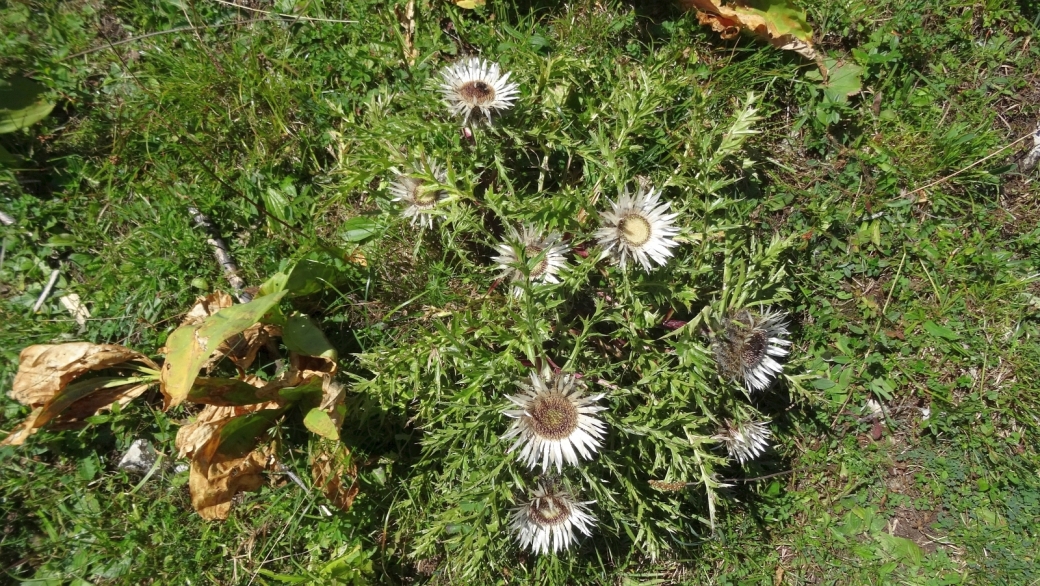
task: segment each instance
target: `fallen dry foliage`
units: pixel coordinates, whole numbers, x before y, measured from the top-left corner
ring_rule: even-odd
[[[56,428],[66,428],[81,424],[83,420],[116,403],[124,406],[154,384],[159,366],[146,356],[123,346],[76,342],[64,344],[29,346],[22,351],[19,358],[19,367],[8,397],[34,409],[19,429],[6,437],[0,445],[20,445],[39,428],[48,424]]]
[[[21,353],[20,364],[10,396],[33,409],[27,420],[1,443],[18,446],[44,424],[55,428],[77,423],[114,403],[125,404],[158,382],[167,409],[186,401],[204,406],[194,419],[180,428],[175,443],[179,456],[190,460],[188,483],[193,507],[205,520],[227,519],[236,494],[257,489],[264,483],[263,471],[276,460],[269,432],[290,409],[298,406],[305,415],[302,423],[314,434],[319,449],[311,464],[315,482],[338,508],[349,509],[358,493],[357,472],[349,449],[338,441],[345,414],[345,389],[332,381],[338,369],[338,354],[312,319],[302,313],[282,314],[278,304],[292,286],[308,292],[324,269],[312,261],[292,280],[294,273],[277,275],[268,292],[245,304],[235,304],[231,296],[221,291],[198,299],[161,351],[166,357],[162,368],[143,354],[118,345],[100,345],[83,342],[28,347]],[[270,378],[262,372],[246,373],[266,347],[280,369]],[[199,376],[202,371],[212,372],[225,357],[236,366],[238,377]],[[280,337],[289,358],[284,362],[274,340]]]
[[[311,469],[314,483],[335,506],[345,511],[349,510],[359,492],[357,466],[353,461],[351,452],[348,447],[338,442],[321,442],[319,448],[311,458]],[[344,476],[351,479],[349,484],[344,482]]]
[[[274,451],[266,446],[259,446],[265,433],[284,410],[277,401],[244,406],[206,406],[199,414],[195,421],[182,427],[178,432],[175,443],[180,457],[190,458],[189,485],[192,505],[201,516],[209,521],[227,519],[234,496],[239,492],[259,489],[263,482],[263,474]]]
[[[823,66],[819,56],[812,43],[813,32],[811,27],[807,22],[804,10],[799,8],[790,0],[731,0],[727,2],[720,0],[680,0],[680,4],[687,10],[695,10],[700,23],[709,26],[723,38],[728,40],[736,37],[743,31],[748,31],[764,39],[779,49],[793,51]]]

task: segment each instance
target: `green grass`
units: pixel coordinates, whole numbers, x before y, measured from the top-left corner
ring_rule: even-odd
[[[134,438],[149,437],[168,458],[189,409],[162,412],[157,390],[79,430],[39,432],[25,447],[0,447],[0,564],[6,581],[40,584],[279,583],[279,574],[322,583],[351,583],[343,567],[364,573],[355,583],[1040,584],[1040,395],[1034,382],[1040,377],[1040,212],[1036,179],[1012,168],[1025,142],[922,191],[1032,131],[1040,118],[1040,50],[1035,44],[1038,9],[1034,2],[805,2],[821,50],[864,68],[862,94],[834,101],[810,76],[815,66],[746,37],[726,42],[677,9],[618,3],[497,3],[472,13],[443,2],[416,4],[416,33],[410,46],[396,12],[381,2],[253,3],[258,8],[358,23],[233,21],[257,17],[216,3],[34,2],[0,7],[0,76],[26,72],[49,87],[60,105],[50,119],[0,140],[23,163],[0,171],[0,206],[18,225],[0,230],[6,249],[0,275],[0,388],[9,388],[23,346],[77,340],[123,344],[154,355],[197,296],[227,286],[203,234],[193,227],[186,208],[199,207],[217,223],[250,285],[256,286],[289,262],[351,245],[346,219],[368,216],[378,227],[341,287],[302,305],[337,345],[350,394],[343,438],[362,462],[362,492],[349,513],[322,514],[324,499],[273,473],[261,491],[243,494],[225,523],[204,522],[191,510],[186,473],[160,472],[146,483],[115,468]],[[597,531],[567,555],[536,557],[520,551],[504,531],[505,514],[532,476],[505,454],[503,403],[530,359],[542,357],[622,388],[608,399],[611,435],[597,459],[565,477],[596,503]],[[596,210],[639,177],[654,182],[681,213],[686,241],[671,264],[648,275],[574,257],[572,275],[551,291],[511,303],[489,260],[506,222],[535,222],[591,243]],[[782,307],[794,318],[788,381],[748,400],[716,378],[699,319],[721,313],[721,289],[748,273],[747,300]],[[469,142],[443,111],[435,85],[441,66],[475,50],[501,63],[522,86],[517,108]],[[449,166],[458,199],[434,231],[420,232],[403,220],[386,193],[389,174],[419,152]],[[772,418],[775,449],[745,466],[729,465],[688,438],[712,434],[712,419],[744,410]],[[748,91],[758,96],[758,133],[715,160],[721,138],[747,106]],[[278,430],[285,465],[306,478],[307,434],[291,420]],[[67,292],[81,295],[93,316],[81,329],[56,300]],[[720,479],[714,532],[698,461]],[[0,429],[11,430],[29,410],[0,398]],[[191,24],[222,26],[155,36],[107,49],[109,42]],[[39,314],[30,310],[54,267],[63,277]],[[645,481],[666,478],[695,484],[679,494],[653,491]],[[658,326],[665,315],[695,324],[672,333]],[[878,419],[866,410],[870,399],[884,407]]]

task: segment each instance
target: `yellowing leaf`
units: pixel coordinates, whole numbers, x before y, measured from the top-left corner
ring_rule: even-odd
[[[339,427],[333,420],[328,413],[319,408],[313,408],[308,411],[304,418],[304,424],[307,429],[316,434],[327,439],[334,440],[339,440]]]
[[[259,297],[248,303],[224,308],[209,316],[202,323],[182,325],[169,336],[166,346],[166,360],[161,372],[161,389],[165,398],[165,408],[168,409],[180,403],[188,396],[201,368],[224,341],[256,324],[285,294],[285,290],[274,294]]]
[[[804,10],[799,8],[790,0],[759,0],[731,1],[724,3],[724,0],[680,0],[684,8],[696,10],[699,22],[710,26],[725,39],[732,39],[742,31],[749,31],[765,39],[777,48],[794,51],[810,59],[817,60],[818,55],[812,45],[813,30],[807,22]]]
[[[473,9],[479,6],[484,6],[487,0],[453,0],[456,5],[462,8],[467,9]]]

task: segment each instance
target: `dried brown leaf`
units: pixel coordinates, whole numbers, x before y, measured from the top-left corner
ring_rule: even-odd
[[[206,520],[227,519],[233,498],[240,492],[255,490],[263,484],[262,472],[268,465],[273,448],[256,446],[269,428],[286,410],[273,402],[268,404],[226,407],[206,406],[194,424],[183,427],[178,434],[176,444],[181,455],[190,455],[189,486],[193,508]]]
[[[29,346],[22,351],[19,358],[19,368],[8,396],[22,404],[35,407],[47,403],[71,382],[88,372],[110,368],[126,362],[136,361],[157,370],[159,366],[142,354],[119,345],[100,345],[83,342],[75,342],[66,344]]]
[[[680,0],[680,4],[688,10],[696,10],[699,23],[709,26],[723,38],[728,40],[734,38],[743,30],[754,33],[779,49],[793,51],[822,65],[819,55],[812,45],[812,30],[806,21],[804,11],[796,6],[789,0],[730,0],[724,4],[724,0]]]
[[[21,445],[35,432],[36,428],[34,424],[39,415],[43,410],[42,406],[33,410],[24,422],[17,428],[11,431],[9,435],[0,442],[0,446],[10,445],[15,446]]]
[[[223,406],[207,405],[199,413],[194,421],[181,427],[178,431],[175,441],[175,446],[178,450],[178,457],[189,458],[198,452],[219,433],[221,429],[234,418],[266,409],[279,408],[279,403],[271,401],[267,403],[238,406]]]
[[[189,476],[189,486],[192,504],[201,517],[207,520],[222,520],[228,517],[234,496],[240,492],[260,489],[263,483],[262,473],[267,466],[270,451],[266,449],[253,450],[243,457],[234,457],[219,450],[219,434],[216,434],[191,461]]]
[[[65,344],[29,346],[22,351],[18,371],[8,396],[35,409],[21,426],[3,441],[8,445],[20,445],[39,428],[48,424],[55,429],[66,429],[78,426],[83,420],[116,403],[124,405],[141,394],[155,382],[143,377],[129,377],[119,371],[119,366],[133,361],[157,371],[159,366],[142,354],[118,345],[99,345],[83,342]],[[100,371],[106,371],[119,376],[100,376]]]
[[[342,510],[348,511],[352,505],[359,491],[357,467],[353,460],[349,448],[337,442],[323,440],[311,460],[311,468],[314,485],[320,489],[333,504]]]
[[[222,291],[218,291],[208,295],[197,299],[195,304],[187,313],[182,321],[181,325],[192,325],[201,323],[208,317],[214,314],[220,310],[231,306],[234,302],[232,297],[228,294]]]

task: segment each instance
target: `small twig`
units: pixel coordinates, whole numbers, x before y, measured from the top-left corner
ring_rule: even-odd
[[[337,23],[350,24],[357,24],[359,21],[332,19],[318,18],[272,12],[240,5],[234,3],[226,0],[212,0],[218,3],[240,9],[262,14],[297,20],[315,22]]]
[[[90,49],[73,54],[60,60],[63,61],[90,54],[121,45],[157,36],[188,31],[193,31],[254,23],[270,21],[275,19],[263,17],[253,19],[200,26],[201,27],[185,26],[153,32],[142,35],[108,43],[102,46]]]
[[[922,187],[913,190],[903,195],[903,197],[908,197],[914,194],[930,188],[942,183],[996,156],[1006,150],[1028,139],[1033,137],[1033,132],[1031,132],[979,160],[951,174],[930,183]]]
[[[228,281],[235,291],[235,295],[240,303],[247,303],[252,300],[252,295],[244,291],[245,282],[238,274],[239,270],[227,246],[210,220],[195,207],[189,207],[188,210],[196,226],[203,229],[209,236],[207,243],[214,249],[214,255],[221,266]]]
[[[33,313],[38,312],[51,292],[57,281],[60,275],[60,270],[54,269],[51,274],[48,282],[41,293],[32,310]]]
[[[2,211],[0,211],[0,224],[7,226],[11,226],[15,224],[15,219]]]
[[[1019,171],[1026,174],[1031,172],[1040,162],[1040,127],[1039,125],[1033,135],[1033,139],[1034,145],[1030,152],[1024,157],[1019,166]]]
[[[821,465],[806,466],[770,474],[766,475],[749,478],[733,478],[723,479],[722,482],[728,483],[732,482],[749,483],[768,479],[803,471],[824,468],[833,468],[835,464],[819,464]]]

